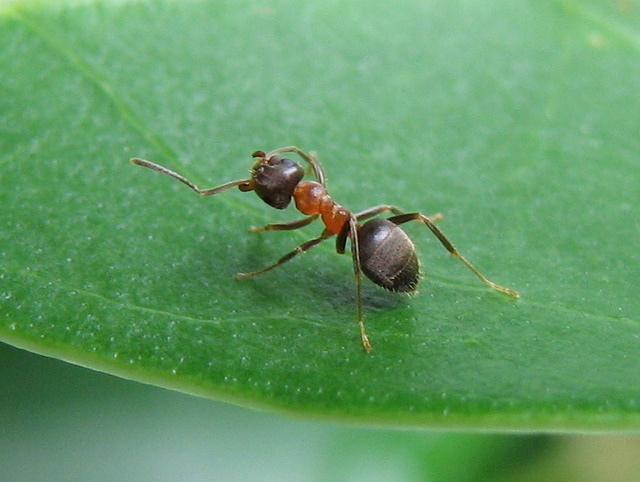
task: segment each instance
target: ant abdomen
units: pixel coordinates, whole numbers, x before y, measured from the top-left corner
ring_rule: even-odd
[[[411,292],[415,290],[419,280],[419,265],[414,244],[405,232],[396,224],[386,219],[373,219],[358,228],[358,245],[360,265],[363,273],[376,284],[391,291],[400,292]]]

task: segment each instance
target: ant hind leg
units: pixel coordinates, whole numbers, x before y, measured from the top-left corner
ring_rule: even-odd
[[[419,213],[408,213],[394,216],[388,220],[398,225],[414,220],[422,221],[432,232],[446,249],[456,258],[460,261],[478,277],[483,282],[494,289],[514,297],[519,297],[519,292],[496,284],[488,279],[464,257],[457,250],[444,234],[433,222],[433,217],[430,218]]]
[[[362,346],[367,353],[371,351],[372,347],[365,329],[363,310],[362,289],[362,273],[359,252],[358,230],[359,224],[355,215],[351,215],[349,221],[345,223],[341,231],[338,235],[336,241],[336,250],[338,254],[345,254],[347,239],[351,239],[351,246],[353,267],[356,284],[357,320],[358,322],[361,336]]]
[[[395,206],[389,205],[379,205],[362,211],[356,214],[357,221],[365,220],[383,213],[390,212],[398,216],[406,214],[406,212],[400,209]],[[443,219],[444,215],[440,213],[437,213],[431,216],[424,216],[432,222],[434,222]]]
[[[356,217],[352,215],[349,221],[345,226],[342,233],[340,233],[337,243],[337,249],[339,254],[344,252],[343,238],[346,234],[346,228],[348,227],[349,235],[351,239],[351,246],[354,274],[356,285],[357,319],[360,331],[362,346],[368,354],[372,348],[364,323],[362,292],[362,272],[360,263],[358,233],[358,222]]]

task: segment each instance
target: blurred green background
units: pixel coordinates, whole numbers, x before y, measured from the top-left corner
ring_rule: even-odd
[[[346,426],[283,417],[254,411],[116,378],[0,344],[0,463],[2,480],[236,480],[255,481],[297,480],[306,481],[430,481],[533,481],[556,480],[583,482],[636,481],[640,472],[640,437],[633,435],[516,435],[471,434],[427,431],[404,431]]]

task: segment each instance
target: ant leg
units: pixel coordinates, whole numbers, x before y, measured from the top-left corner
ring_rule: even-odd
[[[280,223],[268,224],[262,227],[253,226],[249,229],[254,232],[261,232],[275,230],[294,230],[305,226],[317,219],[318,215],[313,215],[302,219],[295,221],[284,223]]]
[[[197,193],[203,196],[208,196],[213,195],[231,188],[237,186],[243,191],[248,191],[253,190],[253,180],[249,179],[245,180],[238,180],[229,182],[217,187],[208,189],[201,189],[184,177],[177,173],[171,170],[153,162],[137,158],[133,158],[130,162],[154,170],[178,180],[189,187]]]
[[[368,354],[372,349],[371,344],[365,328],[363,312],[362,289],[362,274],[360,262],[358,236],[357,232],[358,228],[358,222],[355,216],[352,215],[339,234],[336,241],[336,249],[339,254],[344,254],[346,246],[347,237],[351,237],[351,245],[354,273],[356,284],[357,316],[361,336],[362,346]]]
[[[323,169],[317,158],[315,151],[308,154],[295,146],[289,146],[274,150],[265,155],[265,157],[269,158],[274,155],[286,153],[295,153],[305,160],[312,168],[318,182],[325,187],[326,183],[326,177]]]
[[[406,213],[395,206],[387,205],[380,205],[367,209],[356,214],[356,218],[360,221],[373,217],[386,212],[391,212],[396,215],[402,215]],[[434,222],[443,219],[445,215],[438,213],[427,217],[430,221]]]
[[[413,220],[420,220],[427,226],[449,252],[471,270],[479,279],[492,288],[496,290],[515,297],[519,297],[519,292],[496,284],[489,280],[467,260],[463,257],[446,237],[439,228],[437,228],[431,219],[419,213],[409,213],[407,214],[397,215],[390,218],[388,220],[398,225]]]
[[[264,273],[283,264],[299,254],[307,251],[333,235],[334,234],[325,229],[319,237],[306,241],[288,253],[283,256],[277,261],[271,265],[257,271],[246,273],[238,273],[235,275],[236,279],[251,277]]]

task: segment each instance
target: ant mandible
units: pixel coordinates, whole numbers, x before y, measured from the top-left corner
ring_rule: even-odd
[[[426,216],[418,212],[407,213],[392,205],[379,205],[354,214],[334,201],[327,192],[324,170],[314,154],[308,154],[294,146],[278,148],[270,152],[257,151],[251,156],[256,159],[249,179],[232,181],[211,189],[201,189],[184,177],[156,163],[136,158],[130,160],[135,164],[152,169],[172,177],[183,183],[202,196],[214,195],[234,187],[243,192],[254,191],[267,204],[277,209],[285,209],[293,198],[296,208],[307,217],[292,222],[268,224],[263,227],[251,227],[254,232],[292,230],[304,227],[320,217],[325,227],[320,236],[306,241],[274,263],[260,270],[247,273],[237,273],[236,278],[244,278],[258,275],[277,267],[335,235],[337,253],[345,254],[347,240],[350,240],[356,286],[357,316],[363,348],[368,353],[372,347],[365,329],[361,288],[363,273],[376,284],[390,291],[411,293],[415,291],[419,280],[419,265],[414,244],[399,225],[414,220],[423,222],[451,254],[465,265],[482,281],[494,289],[515,297],[520,295],[515,291],[498,285],[489,280],[462,256],[434,223],[443,215]],[[283,156],[287,153],[295,153],[308,163],[315,176],[316,181],[302,181],[306,171],[297,163]],[[369,219],[388,212],[394,215],[386,219]],[[368,219],[364,224],[359,223]]]

